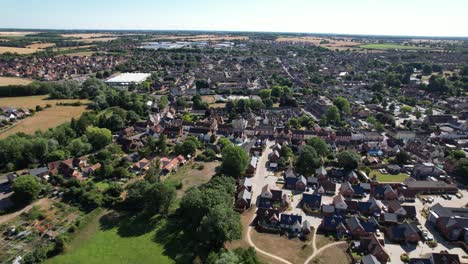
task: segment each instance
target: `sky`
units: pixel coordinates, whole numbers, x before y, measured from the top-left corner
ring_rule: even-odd
[[[468,0],[229,0],[126,0],[0,0],[0,28],[83,29],[158,30],[207,30],[293,32],[351,34],[430,36],[457,36],[468,37]]]

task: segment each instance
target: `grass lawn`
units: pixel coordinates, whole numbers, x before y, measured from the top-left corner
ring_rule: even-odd
[[[327,237],[324,235],[320,234],[316,234],[316,245],[317,249],[319,249],[327,245],[335,242],[335,239],[331,236]]]
[[[251,230],[250,236],[255,245],[266,252],[270,252],[278,256],[281,256],[285,259],[293,263],[302,263],[313,253],[313,249],[310,241],[303,242],[297,238],[289,239],[285,236],[281,236],[278,234],[260,233],[255,230]]]
[[[396,175],[388,174],[383,174],[380,172],[376,170],[373,170],[369,175],[370,179],[371,178],[375,175],[376,175],[378,181],[381,182],[402,182],[408,178],[409,176],[408,174],[402,173]]]
[[[386,50],[391,49],[410,50],[416,50],[429,49],[425,47],[410,46],[395,44],[390,44],[386,43],[380,44],[375,43],[377,44],[367,44],[361,45],[358,47],[365,49],[371,49]]]
[[[351,257],[346,253],[346,250],[347,244],[343,244],[345,245],[333,246],[331,247],[326,249],[322,252],[309,263],[320,264],[347,264],[352,263]]]
[[[114,216],[110,213],[105,215],[106,211],[94,216],[84,228],[78,232],[66,249],[65,254],[53,258],[46,261],[45,264],[76,264],[83,263],[110,264],[119,263],[123,264],[132,263],[159,263],[163,264],[170,263],[175,263],[175,261],[165,254],[165,245],[154,241],[156,234],[161,227],[165,225],[165,221],[160,220],[152,221],[146,218],[124,217],[120,220],[118,216]]]
[[[163,180],[169,180],[182,183],[182,188],[177,191],[177,197],[181,198],[186,191],[192,187],[199,186],[207,182],[215,175],[216,171],[215,172],[216,167],[220,165],[221,162],[215,161],[213,162],[202,162],[190,163],[180,168],[178,171],[163,178]],[[198,166],[202,164],[204,169],[198,169]]]

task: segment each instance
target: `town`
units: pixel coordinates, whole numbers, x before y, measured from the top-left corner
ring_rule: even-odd
[[[23,85],[15,84],[0,86],[0,96],[15,99],[5,106],[0,97],[0,134],[21,122],[39,117],[38,112],[48,113],[47,106],[20,107],[14,104],[22,98],[44,96],[44,100],[71,100],[64,104],[71,108],[86,105],[87,110],[57,126],[43,127],[40,121],[34,133],[20,132],[0,140],[0,231],[0,263],[89,263],[93,248],[107,239],[117,247],[94,258],[112,264],[114,254],[133,263],[142,263],[139,258],[122,255],[135,243],[144,243],[141,257],[153,263],[422,263],[440,264],[467,262],[468,242],[468,95],[467,39],[434,40],[427,38],[303,35],[264,33],[232,33],[104,32],[113,39],[96,42],[87,55],[64,54],[51,48],[28,55],[0,53],[0,75],[6,78],[31,78],[33,82]],[[78,242],[94,225],[97,238],[85,245]],[[234,256],[238,262],[217,262]],[[127,243],[122,238],[135,240]]]

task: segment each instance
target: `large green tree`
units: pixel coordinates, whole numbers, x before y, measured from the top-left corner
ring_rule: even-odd
[[[317,137],[313,137],[308,140],[307,139],[307,144],[312,147],[314,148],[318,155],[322,156],[323,157],[327,155],[329,151],[327,143],[323,140]]]
[[[341,152],[337,155],[338,163],[339,163],[341,167],[345,168],[347,170],[353,170],[357,168],[358,166],[359,160],[359,156],[356,152],[346,150]]]
[[[317,169],[320,165],[320,158],[315,149],[309,145],[305,145],[300,153],[296,163],[296,168],[298,172],[304,175],[308,176],[313,174],[316,168]]]
[[[107,145],[111,143],[112,139],[112,134],[110,130],[105,128],[100,128],[91,126],[86,128],[86,136],[93,147],[95,149],[100,149]]]
[[[42,185],[36,176],[29,175],[25,175],[17,178],[12,186],[13,194],[12,198],[15,203],[20,204],[26,204],[31,202],[36,199],[42,189]]]
[[[249,158],[246,152],[241,146],[228,145],[223,148],[222,153],[222,162],[221,169],[224,174],[235,177],[240,177],[244,173],[248,166]]]

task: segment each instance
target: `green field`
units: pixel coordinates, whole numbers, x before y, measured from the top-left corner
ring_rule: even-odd
[[[402,182],[408,178],[409,176],[408,174],[402,173],[394,175],[390,174],[383,174],[380,172],[376,170],[374,170],[369,174],[370,176],[368,177],[372,178],[375,174],[377,179],[380,182]]]
[[[358,47],[365,49],[387,50],[390,49],[410,50],[416,50],[429,49],[425,47],[410,46],[395,44],[379,44],[375,43],[377,44],[367,44],[361,45]]]
[[[165,246],[156,239],[156,235],[165,224],[164,220],[153,220],[145,218],[125,217],[121,219],[107,215],[102,218],[99,215],[91,220],[84,229],[79,231],[76,236],[67,247],[64,254],[45,261],[46,264],[73,264],[88,263],[105,264],[150,263],[175,263],[175,261],[165,254]]]

